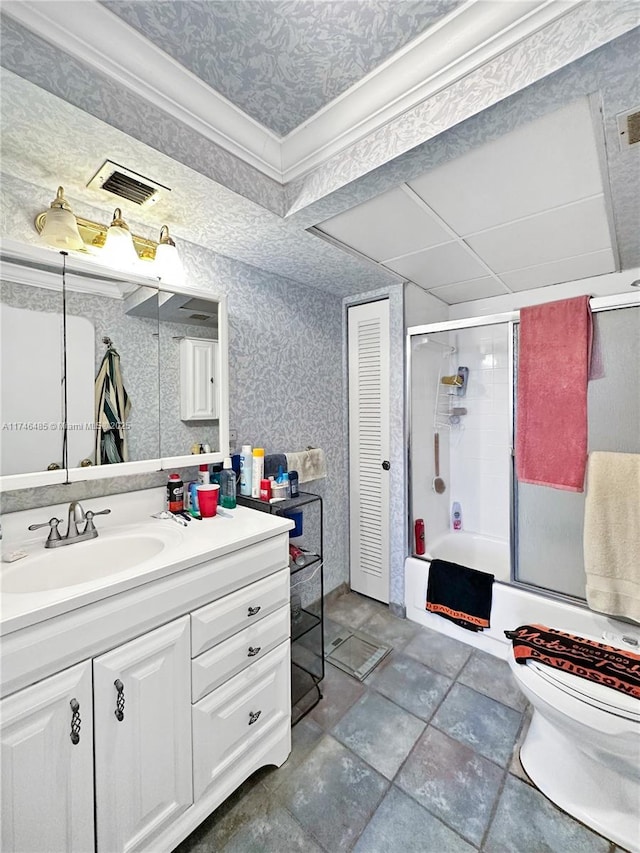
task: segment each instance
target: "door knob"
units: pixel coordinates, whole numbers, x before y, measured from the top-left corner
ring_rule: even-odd
[[[390,470],[390,463],[388,460],[384,460],[382,463],[382,468],[386,471]]]

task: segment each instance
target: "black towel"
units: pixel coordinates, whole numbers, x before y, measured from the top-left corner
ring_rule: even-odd
[[[435,558],[430,563],[427,592],[426,609],[452,621],[467,630],[478,631],[490,627],[490,616],[494,575]]]
[[[636,653],[537,624],[521,626],[512,631],[504,631],[505,635],[513,641],[513,651],[516,662],[523,664],[532,659],[575,675],[604,685],[634,697],[640,699],[640,655]]]
[[[287,463],[286,456],[283,452],[282,454],[267,454],[264,458],[264,476],[267,480],[270,477],[276,477],[279,472],[279,468],[282,467],[282,472],[287,472]]]

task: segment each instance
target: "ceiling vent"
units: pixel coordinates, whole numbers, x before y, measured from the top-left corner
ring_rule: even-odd
[[[618,128],[621,148],[624,149],[640,142],[640,107],[637,107],[630,111],[617,116]]]
[[[107,160],[86,186],[93,189],[101,189],[119,198],[128,200],[142,207],[149,207],[154,205],[164,193],[170,192],[170,188],[164,186],[115,163]]]

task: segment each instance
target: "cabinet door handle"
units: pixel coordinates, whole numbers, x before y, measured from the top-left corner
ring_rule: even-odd
[[[257,655],[260,651],[262,647],[249,647],[248,650],[248,657],[252,657]]]
[[[251,617],[255,615],[261,610],[261,606],[251,607],[252,606],[248,607],[248,616]]]
[[[125,705],[124,686],[120,679],[115,679],[114,684],[117,691],[116,709],[114,713],[118,721],[121,722],[124,720],[124,709]]]
[[[257,721],[261,714],[261,710],[256,711],[258,712],[249,712],[249,720],[248,725],[252,725],[253,724]]]
[[[79,744],[80,738],[81,719],[80,716],[80,705],[76,698],[73,698],[70,702],[71,711],[72,711],[70,736],[71,742],[75,745]]]

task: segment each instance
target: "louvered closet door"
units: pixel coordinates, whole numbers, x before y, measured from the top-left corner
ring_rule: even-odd
[[[387,463],[389,455],[389,300],[383,300],[348,308],[350,497],[350,573],[352,589],[386,603],[389,599],[389,472]]]

